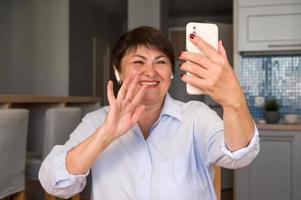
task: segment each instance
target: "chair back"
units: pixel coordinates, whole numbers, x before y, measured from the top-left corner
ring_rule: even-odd
[[[62,107],[58,108],[52,108],[47,110],[45,118],[45,131],[43,147],[43,160],[55,145],[62,145],[68,140],[69,136],[72,132],[77,126],[80,122],[81,118],[81,109],[77,107]]]
[[[0,199],[25,189],[25,173],[26,147],[28,125],[29,111],[25,109],[0,109]]]

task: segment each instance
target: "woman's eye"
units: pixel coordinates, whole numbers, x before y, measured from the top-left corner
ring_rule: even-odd
[[[143,61],[135,61],[132,63],[137,64],[143,64]]]
[[[163,60],[159,60],[161,61],[157,61],[157,64],[165,64],[167,63]]]

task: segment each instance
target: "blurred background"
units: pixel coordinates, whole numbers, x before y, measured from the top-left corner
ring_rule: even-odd
[[[185,48],[185,27],[188,22],[216,23],[219,28],[219,39],[223,40],[229,60],[240,80],[246,96],[250,110],[262,134],[262,154],[250,167],[237,171],[222,169],[222,200],[235,199],[301,199],[301,192],[294,188],[301,184],[301,173],[297,168],[301,166],[301,162],[295,151],[300,150],[301,140],[298,134],[301,132],[300,117],[293,123],[289,123],[287,115],[301,115],[301,0],[191,0],[40,0],[0,0],[0,108],[27,108],[32,113],[42,106],[44,111],[36,115],[30,114],[29,125],[28,144],[33,142],[37,136],[30,132],[38,132],[33,121],[39,118],[49,107],[80,106],[84,113],[106,104],[106,83],[110,79],[115,81],[110,62],[110,53],[112,45],[119,36],[128,30],[141,25],[153,26],[162,30],[173,44],[176,55]],[[203,101],[222,116],[222,108],[208,96],[188,96],[185,90],[185,86],[179,79],[179,60],[177,60],[175,77],[169,92],[175,98],[183,101],[194,100]],[[267,110],[265,102],[272,99],[277,101],[279,117],[278,121],[267,123],[265,114]],[[27,199],[42,199],[43,192],[38,183],[27,182]],[[60,96],[70,99],[53,99],[50,106],[49,99]],[[20,95],[33,96],[30,100],[20,98]],[[89,200],[89,190],[82,197]],[[270,164],[282,167],[270,169]],[[46,97],[36,101],[36,96]],[[88,97],[85,99],[75,99],[78,97]],[[282,155],[279,161],[278,155]]]

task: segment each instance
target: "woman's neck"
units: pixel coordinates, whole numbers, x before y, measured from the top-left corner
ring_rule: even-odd
[[[152,126],[158,119],[160,115],[162,109],[164,98],[163,100],[155,104],[144,105],[146,106],[145,110],[140,118],[138,123],[143,134],[145,139],[148,137],[149,133],[149,131]]]

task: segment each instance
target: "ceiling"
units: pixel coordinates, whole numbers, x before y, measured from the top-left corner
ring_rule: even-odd
[[[215,15],[232,15],[232,6],[233,0],[166,0],[169,1],[169,17],[192,17],[210,15],[210,16]],[[109,13],[119,18],[126,18],[127,14],[127,0],[89,0],[96,3],[100,7],[104,9]]]

